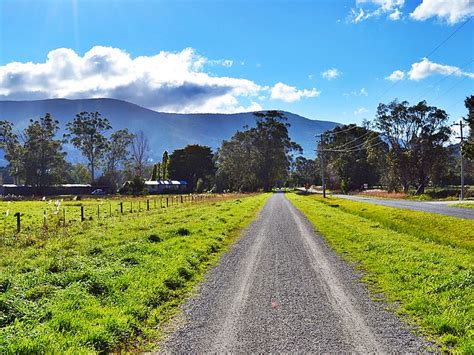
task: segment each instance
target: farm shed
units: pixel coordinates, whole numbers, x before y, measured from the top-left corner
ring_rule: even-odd
[[[106,187],[94,186],[94,187],[89,184],[66,184],[43,187],[37,187],[25,185],[5,184],[0,185],[0,196],[13,195],[30,196],[35,195],[39,196],[58,195],[89,195],[94,190],[99,188],[105,191],[110,190]]]
[[[186,193],[188,189],[187,182],[183,180],[177,181],[179,180],[159,180],[155,181],[149,180],[151,181],[145,181],[146,188],[147,188],[150,194],[176,193]]]

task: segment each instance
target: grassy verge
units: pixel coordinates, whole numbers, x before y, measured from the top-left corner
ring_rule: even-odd
[[[239,231],[253,219],[269,195],[257,195],[211,202],[204,202],[108,219],[98,225],[96,221],[73,225],[64,235],[5,244],[0,243],[0,353],[75,353],[108,352],[124,349],[152,350],[151,343],[159,338],[161,326],[171,315],[208,268],[237,236]]]
[[[461,202],[457,203],[449,204],[449,206],[459,207],[463,208],[467,208],[474,209],[474,203],[464,203]]]
[[[334,198],[324,200],[318,196],[302,196],[294,194],[287,194],[290,199],[309,219],[337,252],[341,254],[347,259],[354,262],[363,270],[364,278],[373,292],[384,294],[388,302],[395,307],[397,312],[407,320],[418,324],[423,334],[437,341],[443,349],[467,353],[474,353],[474,221],[459,219],[420,212],[403,210]]]

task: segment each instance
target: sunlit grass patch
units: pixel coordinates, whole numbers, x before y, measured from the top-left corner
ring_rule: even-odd
[[[335,250],[351,261],[355,261],[364,272],[364,279],[375,293],[382,292],[404,318],[419,325],[423,334],[433,338],[445,349],[468,353],[474,353],[474,221],[460,219],[421,212],[404,210],[360,202],[331,198],[324,200],[318,196],[304,196],[289,194],[290,199],[309,219]]]
[[[449,206],[459,207],[463,208],[467,208],[474,209],[474,201],[472,202],[462,202],[449,204]]]
[[[44,239],[33,239],[31,246],[18,242],[0,245],[0,353],[75,353],[108,352],[124,349],[152,349],[152,343],[159,338],[162,325],[176,309],[207,269],[236,237],[239,231],[253,219],[269,195],[255,195],[184,205],[174,208],[153,210],[148,213],[119,216],[105,220],[80,223],[70,227],[67,234],[57,234]]]

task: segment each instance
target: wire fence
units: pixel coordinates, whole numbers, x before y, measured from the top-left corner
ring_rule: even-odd
[[[115,199],[72,201],[57,200],[39,201],[12,201],[0,203],[1,208],[0,212],[1,244],[9,244],[19,242],[27,242],[37,238],[58,235],[66,235],[71,227],[84,227],[102,225],[114,219],[128,218],[138,214],[151,213],[169,208],[206,201],[223,199],[224,195],[218,194],[189,194],[185,195],[170,195],[154,197],[127,199],[119,200]]]

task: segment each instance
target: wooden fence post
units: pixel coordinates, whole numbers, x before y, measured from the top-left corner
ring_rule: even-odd
[[[15,213],[14,215],[17,219],[17,233],[20,233],[21,229],[21,216],[20,212]]]
[[[84,206],[81,205],[81,222],[84,222],[84,218],[85,220],[84,215]]]

